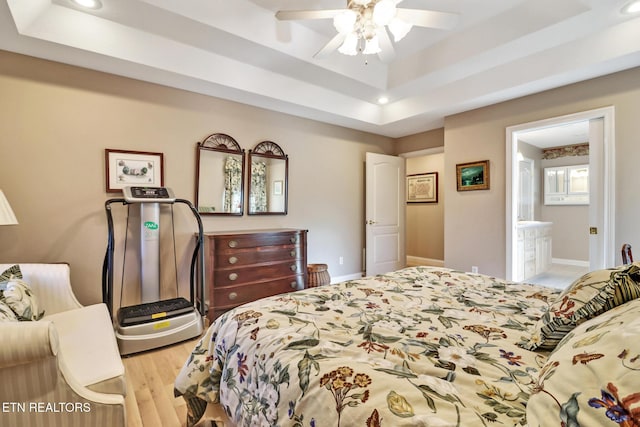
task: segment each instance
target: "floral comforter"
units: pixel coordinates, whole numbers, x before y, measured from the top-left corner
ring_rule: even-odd
[[[530,352],[518,346],[559,291],[548,288],[507,282],[486,276],[433,267],[413,267],[387,274],[275,296],[244,305],[226,313],[215,321],[193,351],[175,382],[176,395],[181,395],[188,401],[190,426],[198,421],[208,401],[219,403],[237,426],[349,427],[354,426],[526,426],[525,407],[540,368],[546,360],[544,353]]]

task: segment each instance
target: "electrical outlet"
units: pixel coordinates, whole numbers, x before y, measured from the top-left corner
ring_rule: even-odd
[[[339,258],[339,265],[343,265],[344,263],[344,259],[341,255]]]
[[[476,266],[472,266],[471,268],[471,272],[474,273],[478,273],[478,267]]]

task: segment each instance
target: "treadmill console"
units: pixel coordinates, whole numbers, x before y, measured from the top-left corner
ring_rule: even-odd
[[[176,199],[173,192],[170,188],[162,187],[147,187],[130,186],[122,188],[125,201],[129,203],[174,203]]]

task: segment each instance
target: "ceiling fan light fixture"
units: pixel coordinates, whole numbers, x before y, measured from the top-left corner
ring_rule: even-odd
[[[343,43],[339,48],[338,51],[343,54],[351,56],[354,56],[358,54],[358,50],[357,50],[359,38],[356,33],[352,32],[352,33],[347,34]]]
[[[376,54],[381,52],[381,49],[379,45],[379,40],[377,36],[374,36],[369,39],[366,40],[365,47],[362,53],[366,55],[372,54]]]
[[[392,0],[381,0],[375,4],[373,11],[373,16],[372,18],[374,23],[379,26],[383,26],[389,24],[396,15],[396,3]]]
[[[347,10],[335,16],[333,22],[335,29],[341,34],[346,34],[351,33],[354,31],[357,18],[357,14],[352,10]]]
[[[640,12],[640,0],[635,0],[626,4],[622,9],[622,13],[625,14],[634,14]]]
[[[82,7],[92,9],[99,9],[102,7],[102,3],[98,0],[72,0],[72,4],[73,3]]]
[[[398,42],[404,38],[412,28],[412,24],[410,24],[397,17],[395,17],[389,22],[388,27],[389,31],[392,33],[395,42]]]

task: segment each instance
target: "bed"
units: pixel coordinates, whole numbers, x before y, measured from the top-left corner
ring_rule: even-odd
[[[564,291],[532,285],[511,283],[489,276],[433,267],[413,267],[382,275],[270,297],[237,308],[218,317],[195,347],[175,382],[175,396],[183,396],[189,408],[188,426],[201,422],[207,408],[215,407],[225,414],[216,420],[218,426],[291,426],[298,427],[343,426],[528,426],[615,426],[640,427],[640,286],[639,265],[632,264],[585,275]]]

